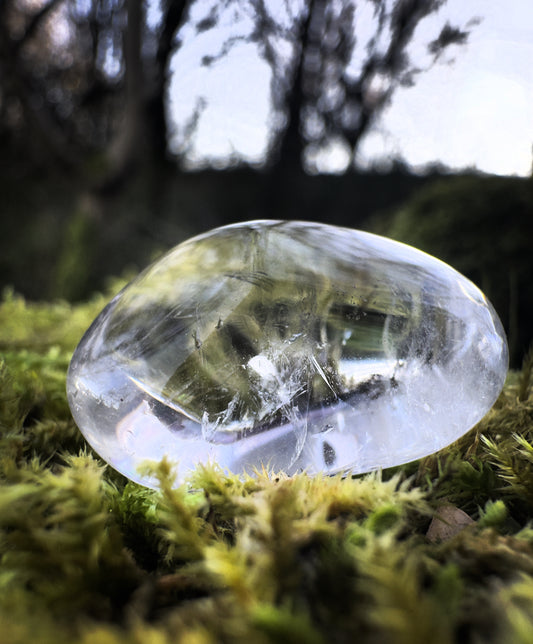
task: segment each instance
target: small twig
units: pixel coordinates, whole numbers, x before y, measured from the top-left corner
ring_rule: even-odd
[[[523,402],[529,398],[529,392],[531,384],[531,379],[533,371],[533,344],[532,344],[523,359],[522,367],[519,379],[518,394],[518,401]]]

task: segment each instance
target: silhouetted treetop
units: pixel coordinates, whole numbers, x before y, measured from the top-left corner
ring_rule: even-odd
[[[185,27],[199,34],[215,34],[221,45],[216,53],[206,51],[201,64],[214,67],[239,43],[252,43],[270,68],[270,131],[265,163],[281,169],[293,168],[333,142],[345,147],[352,159],[363,136],[369,131],[399,85],[412,85],[422,70],[409,56],[408,47],[419,24],[431,15],[436,16],[446,0],[284,0],[162,0],[158,3],[135,0],[4,0],[0,4],[0,141],[7,156],[25,155],[37,164],[57,164],[101,187],[118,185],[131,169],[145,162],[157,164],[168,160],[169,125],[174,125],[167,101],[171,59],[181,45]],[[467,42],[468,29],[445,22],[436,38],[426,45],[435,62],[447,48]],[[186,155],[209,96],[201,96],[188,122],[182,124],[178,155]],[[236,23],[244,16],[239,30],[231,30],[231,18]],[[191,71],[171,68],[173,75]]]
[[[420,23],[431,14],[437,14],[446,0],[311,0],[298,3],[270,3],[266,0],[234,1],[235,5],[252,5],[254,12],[254,28],[248,37],[251,42],[256,42],[260,53],[272,70],[271,97],[274,115],[269,156],[270,163],[288,167],[305,161],[306,153],[317,151],[334,141],[345,146],[353,157],[362,138],[372,126],[398,86],[412,86],[422,70],[409,56],[408,48]],[[437,38],[426,45],[435,62],[450,45],[464,45],[468,38],[468,31],[445,22]],[[224,56],[236,40],[229,38],[224,45],[220,54]]]

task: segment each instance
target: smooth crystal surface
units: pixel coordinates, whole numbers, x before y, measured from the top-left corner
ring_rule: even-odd
[[[503,386],[509,360],[502,325],[481,291],[451,267],[411,247],[365,232],[306,222],[257,221],[220,228],[184,242],[138,276],[98,316],[75,351],[68,373],[68,398],[76,422],[91,445],[112,466],[130,478],[150,486],[155,482],[137,472],[141,462],[167,457],[177,464],[178,483],[199,463],[214,462],[234,473],[250,472],[263,466],[290,474],[304,469],[310,473],[347,471],[358,473],[408,462],[447,446],[474,425],[490,408]]]

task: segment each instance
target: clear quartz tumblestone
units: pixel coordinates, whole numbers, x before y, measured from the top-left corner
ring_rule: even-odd
[[[74,418],[89,443],[114,469],[145,485],[154,486],[156,481],[138,471],[145,460],[159,460],[165,456],[176,464],[178,484],[200,463],[215,463],[234,473],[252,473],[263,466],[275,471],[342,472],[359,473],[406,463],[441,449],[465,433],[489,410],[503,386],[508,366],[508,348],[500,321],[481,291],[451,267],[416,249],[369,233],[307,222],[259,221],[223,227],[184,242],[144,271],[107,305],[83,337],[72,358],[67,381],[68,398]]]

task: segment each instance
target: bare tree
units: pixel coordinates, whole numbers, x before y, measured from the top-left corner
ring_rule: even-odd
[[[294,3],[263,0],[229,0],[226,4],[232,4],[243,12],[246,7],[252,7],[254,27],[249,35],[240,39],[230,38],[221,49],[220,58],[241,39],[256,43],[260,53],[272,70],[271,94],[274,123],[268,157],[270,165],[284,171],[302,165],[306,149],[323,147],[333,140],[340,140],[347,146],[353,157],[363,137],[370,129],[399,86],[411,86],[422,71],[409,57],[408,47],[419,24],[427,17],[438,12],[447,0],[310,0]],[[445,23],[437,38],[427,44],[427,50],[435,63],[449,46],[467,42],[468,30]],[[203,62],[212,66],[218,58],[213,56]],[[365,27],[360,30],[359,25],[364,19]]]
[[[18,137],[26,152],[49,164],[57,163],[83,181],[103,189],[118,183],[135,164],[144,159],[156,163],[165,159],[167,131],[165,109],[165,95],[168,65],[173,50],[175,33],[186,18],[188,0],[163,0],[157,27],[148,27],[143,1],[137,0],[54,0],[32,3],[21,0],[4,0],[0,5],[0,108],[2,115],[0,134],[4,139]]]
[[[177,34],[187,21],[193,0],[162,0],[155,26],[149,24],[143,0],[3,0],[0,6],[0,137],[25,136],[23,147],[48,163],[52,160],[104,190],[119,185],[136,164],[164,162],[167,157],[167,128],[166,93],[170,58],[178,45]],[[408,46],[419,23],[444,5],[446,0],[300,0],[295,2],[266,0],[226,0],[204,3],[203,16],[194,27],[198,33],[217,28],[222,11],[238,11],[251,17],[252,30],[244,35],[227,37],[218,56],[204,56],[204,65],[214,65],[240,41],[254,42],[271,69],[272,131],[267,155],[269,164],[281,170],[300,166],[307,150],[322,147],[338,139],[354,154],[364,134],[370,129],[398,86],[413,84],[421,70],[408,58]],[[448,46],[465,43],[469,32],[445,23],[438,37],[427,46],[436,61]],[[190,135],[198,120],[197,113],[185,129]],[[364,32],[358,27],[365,11],[367,23]]]
[[[88,287],[89,274],[98,270],[112,222],[106,215],[118,212],[114,206],[138,179],[143,191],[134,208],[125,209],[117,227],[142,247],[142,217],[147,221],[152,208],[148,203],[151,198],[155,201],[160,192],[157,184],[167,168],[167,127],[165,107],[168,64],[175,46],[175,34],[187,17],[188,0],[162,0],[158,6],[157,21],[148,21],[146,4],[140,0],[0,0],[0,165],[13,177],[22,173],[35,177],[52,170],[51,177],[68,178],[68,206],[61,217],[56,213],[53,274],[49,280],[48,294],[70,298],[80,296]]]
[[[162,230],[163,214],[175,205],[175,160],[168,154],[168,90],[171,59],[189,33],[194,38],[220,28],[226,40],[217,33],[211,42],[220,43],[219,54],[206,53],[202,64],[215,66],[239,43],[253,43],[271,69],[271,128],[266,163],[273,172],[258,178],[257,215],[266,216],[285,211],[278,207],[293,186],[292,179],[310,151],[340,139],[354,155],[365,133],[369,131],[398,86],[412,84],[421,72],[408,57],[408,46],[419,23],[442,6],[446,0],[158,0],[0,0],[0,164],[5,185],[19,168],[44,176],[43,169],[60,169],[53,179],[68,177],[67,197],[60,216],[55,208],[51,255],[54,265],[49,294],[73,297],[87,293],[89,273],[118,270],[105,264],[112,244],[127,237],[130,248],[147,248],[146,237]],[[467,30],[445,23],[437,37],[428,46],[429,56],[437,60],[450,45],[466,42]],[[177,157],[187,157],[208,97],[199,97],[189,121],[181,124]],[[205,217],[214,220],[223,207],[219,201]],[[246,17],[234,31],[232,20],[235,14]],[[14,225],[11,239],[17,238],[18,228]],[[164,233],[159,232],[161,243],[168,241]]]

